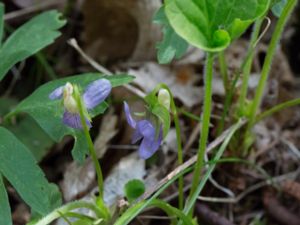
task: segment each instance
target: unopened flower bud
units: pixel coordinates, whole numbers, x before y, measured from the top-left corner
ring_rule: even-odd
[[[160,89],[158,95],[158,102],[162,105],[168,110],[170,109],[170,96],[169,92],[165,89]]]
[[[63,92],[63,102],[64,106],[68,112],[73,113],[78,113],[78,108],[77,103],[73,95],[74,88],[72,84],[68,82],[64,87]]]

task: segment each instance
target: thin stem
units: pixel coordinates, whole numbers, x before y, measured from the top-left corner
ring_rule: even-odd
[[[178,152],[178,164],[181,165],[183,164],[183,155],[182,144],[180,127],[178,114],[177,111],[176,106],[172,96],[171,103],[171,107],[173,114],[174,118],[174,122],[176,131],[176,137]],[[183,176],[180,176],[178,181],[179,191],[179,209],[181,210],[183,209],[184,201],[184,193],[183,188],[184,190],[184,185]]]
[[[259,36],[259,33],[262,25],[263,19],[264,18],[261,18],[256,21],[254,26],[253,29],[249,47],[247,55],[241,69],[242,73],[242,84],[240,92],[240,94],[238,102],[239,108],[238,106],[239,114],[239,115],[243,114],[244,110],[245,103],[247,96],[249,80],[252,64],[253,63],[255,44]]]
[[[187,111],[182,108],[180,109],[179,109],[182,114],[187,117],[196,121],[201,122],[201,118],[200,120],[199,116],[193,114]]]
[[[178,164],[179,166],[183,164],[183,152],[181,136],[181,132],[178,114],[177,109],[172,92],[171,91],[168,86],[164,84],[161,84],[157,86],[157,90],[153,91],[155,92],[161,88],[163,88],[167,90],[170,96],[170,105],[172,113],[174,118],[174,122],[176,133],[176,139],[178,151],[177,153],[178,157]],[[183,176],[180,176],[178,182],[178,190],[179,194],[178,201],[179,209],[183,209],[184,203],[184,185]]]
[[[286,5],[277,23],[270,43],[265,60],[262,70],[261,75],[252,105],[251,104],[249,123],[247,128],[247,132],[250,132],[251,129],[255,123],[256,119],[256,114],[259,107],[261,103],[266,84],[270,70],[272,62],[272,60],[276,52],[278,42],[279,42],[282,33],[285,25],[291,13],[296,5],[297,1],[298,0],[289,0]]]
[[[205,95],[204,99],[203,116],[201,126],[201,133],[199,141],[199,146],[197,155],[197,159],[194,171],[191,189],[189,194],[189,198],[191,198],[196,190],[199,182],[200,180],[200,176],[204,163],[204,158],[207,141],[209,132],[210,117],[211,113],[212,91],[213,66],[214,57],[213,53],[208,53],[207,56],[205,71]],[[192,213],[192,208],[190,213]]]
[[[300,104],[300,98],[296,99],[295,99],[288,101],[282,103],[277,105],[266,111],[257,116],[255,122],[256,123],[266,118],[275,113],[285,109],[289,107],[295,106]]]
[[[99,195],[100,199],[103,199],[104,185],[103,184],[103,177],[101,167],[97,157],[93,142],[92,141],[89,131],[89,129],[86,123],[86,119],[84,115],[84,110],[81,98],[79,94],[76,97],[76,99],[79,110],[81,121],[84,133],[87,141],[89,152],[94,164],[97,176],[97,180],[99,192]]]
[[[225,52],[223,51],[218,54],[219,56],[219,60],[220,70],[223,82],[224,89],[225,91],[225,95],[226,95],[230,87],[229,88],[230,83],[229,85],[228,72],[228,68],[225,57]]]
[[[61,217],[62,213],[64,215],[70,211],[75,209],[82,208],[86,208],[92,210],[94,213],[95,211],[96,216],[100,218],[104,217],[103,213],[98,209],[96,205],[83,201],[76,201],[67,204],[55,210],[49,214],[45,217],[38,221],[35,225],[45,225],[49,224],[55,220]]]

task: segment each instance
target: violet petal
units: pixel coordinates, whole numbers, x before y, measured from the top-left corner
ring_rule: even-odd
[[[144,139],[143,139],[139,148],[139,154],[141,158],[146,159],[150,158],[158,149],[161,144],[163,136],[163,133],[161,128],[159,134],[157,138],[155,136],[155,131],[153,136],[149,136],[149,137],[144,136]]]
[[[65,111],[63,115],[63,123],[68,126],[72,128],[79,129],[83,129],[80,117],[80,115],[78,114],[71,113],[67,111]],[[87,119],[86,118],[86,123],[89,128],[91,127],[91,124],[89,120]]]
[[[140,120],[142,121],[138,121],[137,125],[137,129],[145,138],[153,140],[155,139],[155,129],[153,125],[147,120]]]
[[[54,91],[49,94],[49,98],[52,100],[54,100],[62,98],[63,94],[63,92],[64,86],[59,86],[61,87],[56,88]]]
[[[124,101],[124,109],[127,121],[130,126],[135,129],[136,127],[136,121],[132,118],[128,104]]]
[[[105,100],[110,93],[112,88],[110,81],[106,79],[100,79],[98,80],[97,80],[88,85],[88,86],[85,90],[83,97],[84,102],[87,109],[92,109],[98,105]]]
[[[151,157],[156,151],[159,148],[155,146],[157,148],[153,148],[153,141],[149,140],[151,139],[144,138],[141,143],[140,147],[139,148],[139,154],[142,159],[147,159]]]
[[[143,135],[138,131],[140,130],[135,130],[132,136],[131,143],[133,144],[137,142],[138,141],[143,138]]]

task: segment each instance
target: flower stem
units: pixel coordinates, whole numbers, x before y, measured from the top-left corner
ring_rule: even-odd
[[[247,129],[247,132],[251,132],[250,131],[254,125],[256,120],[256,114],[259,107],[261,103],[262,99],[269,73],[271,68],[272,60],[276,52],[278,42],[279,42],[282,33],[285,25],[291,13],[296,5],[297,1],[298,0],[288,0],[277,23],[270,43],[265,60],[262,70],[261,75],[254,99],[250,109],[249,121]]]
[[[249,79],[252,65],[253,61],[254,55],[255,44],[259,36],[259,33],[262,25],[263,19],[264,18],[261,18],[256,21],[254,26],[253,29],[247,55],[241,69],[242,73],[242,84],[240,92],[240,94],[238,102],[238,111],[239,111],[238,115],[243,115],[245,103],[247,96]]]
[[[181,132],[178,114],[177,109],[172,92],[171,91],[168,86],[162,83],[157,86],[157,90],[154,91],[154,93],[161,88],[163,88],[167,90],[170,96],[170,105],[172,113],[174,118],[174,122],[176,133],[176,139],[178,151],[177,156],[178,154],[178,165],[182,165],[183,163],[183,153],[181,136]],[[178,190],[179,194],[178,201],[179,209],[183,209],[184,202],[184,198],[183,194],[184,194],[183,190],[184,186],[183,176],[180,176],[178,182]]]
[[[91,210],[95,213],[98,218],[101,218],[105,216],[97,207],[97,206],[91,203],[83,201],[76,201],[67,204],[55,210],[49,214],[45,217],[38,221],[35,225],[45,225],[49,224],[55,220],[61,217],[61,215],[63,215],[72,210],[80,208],[86,208]]]
[[[86,119],[84,115],[84,110],[81,98],[79,94],[76,97],[76,99],[79,110],[81,121],[83,128],[84,133],[87,141],[89,152],[94,164],[97,176],[97,180],[99,192],[99,198],[103,200],[104,185],[103,184],[103,177],[101,167],[97,157],[93,142],[92,141],[89,131],[89,129],[86,123]]]
[[[197,155],[197,159],[194,171],[191,189],[189,195],[189,200],[192,195],[193,195],[197,188],[198,184],[200,180],[200,177],[204,162],[204,158],[206,147],[209,132],[209,128],[211,112],[212,92],[213,65],[214,57],[213,53],[207,53],[207,57],[205,71],[205,93],[203,111],[203,116],[201,126],[202,124],[201,131],[201,135],[200,135],[198,151]]]
[[[183,164],[183,153],[182,146],[181,133],[180,128],[179,119],[175,103],[172,95],[171,102],[171,107],[173,114],[174,118],[174,122],[176,131],[176,137],[178,152],[178,164],[181,165]],[[183,176],[180,176],[178,181],[179,191],[179,203],[179,209],[181,210],[183,209],[184,201],[184,195],[183,191],[184,185]]]

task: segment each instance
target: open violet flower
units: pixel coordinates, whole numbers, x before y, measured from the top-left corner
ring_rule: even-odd
[[[75,99],[75,87],[71,83],[67,82],[64,86],[59,87],[52,92],[49,96],[50,100],[63,99],[64,111],[62,120],[64,124],[72,128],[79,129],[83,129],[80,117],[79,110],[77,103]],[[90,117],[87,111],[94,108],[101,103],[107,98],[111,91],[112,87],[110,81],[106,79],[101,79],[94,81],[88,85],[84,92],[82,96],[82,101],[84,109],[84,114],[87,126],[90,128],[92,126]]]
[[[139,149],[139,154],[141,158],[146,159],[150,158],[158,149],[162,141],[163,136],[162,129],[161,127],[155,127],[151,121],[150,120],[144,119],[139,121],[135,121],[131,115],[130,110],[128,105],[125,101],[124,104],[124,108],[128,124],[134,129],[135,129],[134,133],[132,137],[132,143],[136,143],[137,141],[142,140]]]

